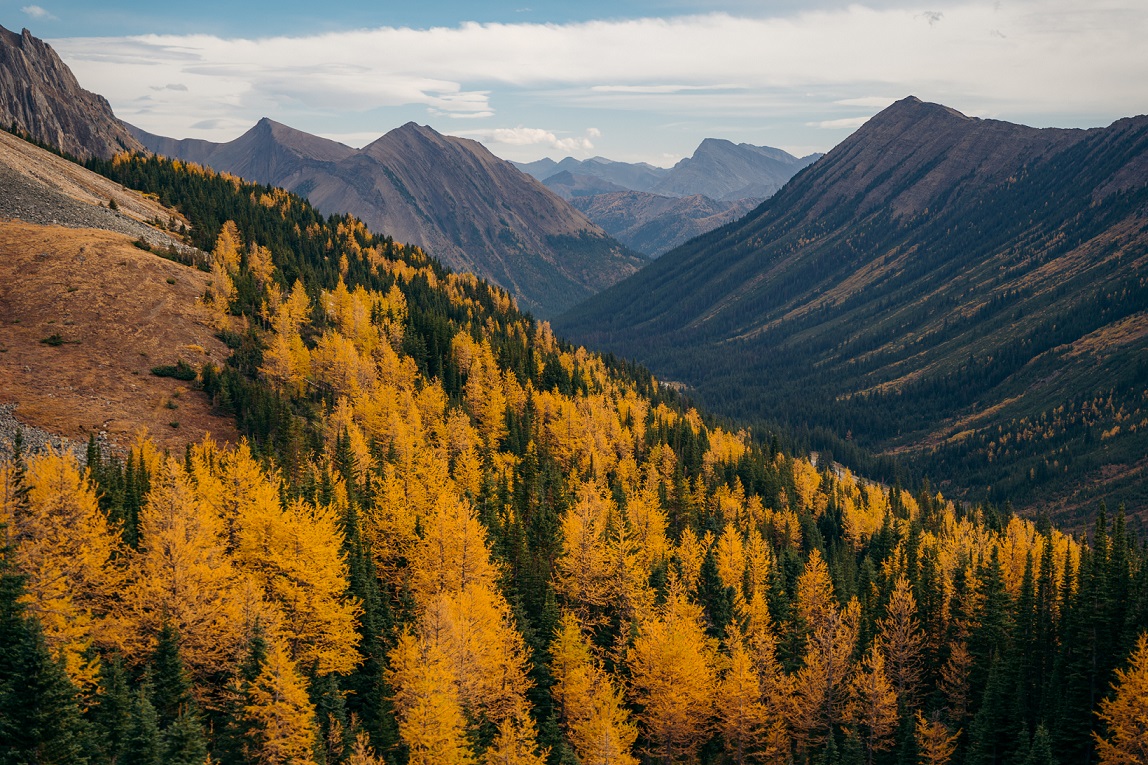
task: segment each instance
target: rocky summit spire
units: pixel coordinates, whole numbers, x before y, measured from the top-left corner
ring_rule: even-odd
[[[124,149],[142,150],[142,146],[115,116],[107,100],[82,88],[70,70],[48,44],[34,36],[26,29],[19,35],[0,26],[0,124],[5,128],[15,127],[38,141],[83,159],[94,156],[109,157]]]

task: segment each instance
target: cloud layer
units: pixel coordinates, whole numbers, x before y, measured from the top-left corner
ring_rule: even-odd
[[[807,130],[850,130],[893,98],[911,93],[974,113],[1034,120],[1128,114],[1148,110],[1143,74],[1148,71],[1148,6],[1133,1],[1021,0],[940,5],[929,10],[853,6],[776,18],[743,18],[724,14],[568,24],[474,24],[428,29],[384,28],[289,38],[227,39],[203,35],[60,39],[53,42],[85,86],[107,96],[121,117],[157,133],[228,139],[263,115],[307,113],[336,119],[399,107],[421,107],[438,127],[504,144],[593,148],[584,128],[600,113],[652,113],[667,121],[701,114],[734,119],[790,119]],[[532,129],[505,125],[540,124],[536,115],[549,108],[588,114],[581,125],[549,123]],[[480,131],[459,121],[492,125]]]

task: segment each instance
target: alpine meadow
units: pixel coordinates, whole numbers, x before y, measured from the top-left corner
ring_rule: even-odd
[[[26,16],[52,41],[0,28],[0,549],[0,765],[1144,765],[1148,759],[1148,118],[1143,83],[1148,11],[1116,0],[1104,10],[946,3],[934,12],[887,2],[750,9],[736,2],[481,8],[345,3],[321,19],[298,3],[173,11],[117,0],[101,12],[64,0],[49,7],[0,5],[0,18]],[[1076,53],[1081,77],[1064,75],[1058,46]]]

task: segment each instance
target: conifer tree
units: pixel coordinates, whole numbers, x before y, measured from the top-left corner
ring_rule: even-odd
[[[885,670],[885,654],[880,643],[876,641],[866,653],[859,671],[854,675],[850,685],[851,697],[845,715],[855,728],[857,737],[864,745],[867,764],[872,765],[875,755],[891,748],[898,721],[898,698]]]
[[[306,765],[313,762],[313,754],[317,741],[313,706],[308,696],[304,683],[284,646],[276,640],[269,647],[258,676],[252,682],[247,692],[247,703],[243,711],[244,717],[250,727],[253,746],[249,754],[251,761],[263,765]]]
[[[957,744],[961,731],[953,733],[942,723],[938,720],[927,720],[918,709],[914,716],[916,741],[920,765],[949,765],[956,750]]]
[[[136,690],[133,695],[131,711],[131,722],[125,748],[125,764],[130,765],[162,765],[162,751],[159,724],[155,709],[150,700],[151,690],[150,680],[145,680]]]
[[[705,635],[702,608],[689,601],[682,585],[676,581],[671,583],[665,604],[657,616],[639,625],[639,634],[629,652],[628,659],[635,699],[642,709],[639,717],[651,742],[651,754],[667,763],[696,751],[710,731],[714,689],[716,685],[716,644]]]
[[[1125,669],[1116,669],[1112,695],[1101,702],[1099,716],[1106,728],[1105,735],[1093,734],[1102,765],[1130,765],[1148,762],[1148,633],[1142,633]]]
[[[82,764],[88,762],[88,727],[80,716],[76,689],[69,679],[62,663],[53,657],[35,619],[28,615],[22,602],[24,578],[11,570],[11,548],[0,548],[0,763],[41,763],[48,765]]]

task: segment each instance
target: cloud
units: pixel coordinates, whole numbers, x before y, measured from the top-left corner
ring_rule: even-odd
[[[815,127],[821,129],[855,129],[859,127],[869,120],[871,116],[860,116],[804,123],[810,127]]]
[[[133,122],[136,98],[150,89],[183,82],[188,91],[157,90],[141,128],[171,133],[211,118],[252,122],[261,115],[300,113],[344,123],[347,115],[401,108],[404,120],[422,114],[458,120],[498,118],[529,124],[539,109],[562,107],[567,119],[574,109],[640,113],[668,122],[706,117],[827,123],[858,119],[858,109],[874,112],[889,100],[872,94],[916,95],[970,112],[1038,122],[1042,113],[1062,124],[1068,115],[1124,115],[1148,110],[1148,95],[1138,74],[1148,70],[1148,5],[1116,0],[1016,0],[997,8],[991,0],[958,0],[942,12],[856,4],[773,17],[741,17],[720,13],[664,18],[602,20],[568,24],[494,23],[420,29],[389,27],[292,37],[227,39],[206,35],[58,39],[51,41],[87,88],[106,95],[123,118]],[[555,132],[555,141],[591,139]],[[930,24],[929,35],[921,35],[922,21]]]
[[[719,91],[745,89],[747,85],[733,84],[696,85],[671,84],[661,84],[657,85],[597,85],[590,87],[591,91],[599,93],[640,94],[671,94],[695,91]]]
[[[52,21],[59,19],[43,7],[36,5],[29,5],[21,7],[21,11],[30,17],[39,20]]]
[[[519,126],[512,128],[497,128],[475,131],[459,131],[454,134],[464,137],[474,138],[486,144],[516,147],[537,146],[566,152],[581,153],[588,152],[594,149],[593,139],[601,137],[601,130],[592,127],[585,130],[583,136],[565,136],[551,130]]]
[[[150,89],[155,91],[170,90],[168,91],[187,92],[189,87],[181,83],[172,83],[162,86],[150,86]]]

